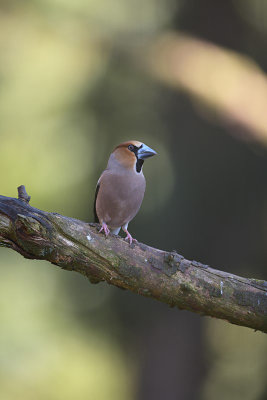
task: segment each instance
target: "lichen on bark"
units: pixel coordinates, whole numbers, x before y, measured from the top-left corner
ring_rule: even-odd
[[[191,261],[187,260],[176,252],[167,252],[139,243],[130,246],[120,237],[113,235],[106,237],[98,233],[98,225],[81,221],[54,213],[49,213],[29,206],[30,197],[21,185],[18,199],[0,196],[0,245],[11,248],[27,258],[46,260],[66,270],[75,271],[84,275],[93,283],[105,282],[163,302],[170,306],[226,320],[237,325],[249,327],[267,333],[267,282],[261,280],[245,278],[214,269],[197,261]]]

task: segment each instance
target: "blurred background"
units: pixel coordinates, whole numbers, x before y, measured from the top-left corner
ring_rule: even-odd
[[[123,141],[132,139],[141,140],[159,152],[159,156],[147,161],[144,170],[147,180],[147,191],[141,211],[131,224],[131,232],[139,241],[161,249],[176,250],[184,256],[247,277],[266,279],[267,239],[267,50],[267,4],[262,0],[203,0],[199,1],[187,0],[118,0],[113,2],[89,0],[0,0],[0,145],[1,195],[17,197],[17,186],[24,184],[32,197],[31,206],[88,221],[93,221],[92,207],[96,182],[114,146]],[[87,399],[146,400],[154,399],[183,400],[267,400],[267,342],[264,334],[216,320],[169,308],[165,305],[104,284],[92,285],[82,276],[64,271],[45,262],[27,260],[7,249],[0,250],[0,391],[2,400],[83,400]]]

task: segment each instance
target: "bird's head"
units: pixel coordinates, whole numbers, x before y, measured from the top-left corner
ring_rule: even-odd
[[[115,158],[117,162],[123,166],[124,168],[137,170],[135,171],[140,174],[145,159],[153,156],[158,153],[143,143],[134,140],[126,142],[122,143],[115,148],[112,154]]]

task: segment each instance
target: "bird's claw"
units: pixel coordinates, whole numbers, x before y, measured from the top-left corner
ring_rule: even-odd
[[[132,242],[137,243],[137,240],[133,238],[129,232],[127,231],[126,233],[127,235],[124,240],[127,241],[129,240],[129,243],[131,246]]]
[[[102,223],[101,229],[99,231],[100,234],[103,230],[104,232],[106,237],[107,236],[108,236],[110,232],[110,231],[106,223]]]

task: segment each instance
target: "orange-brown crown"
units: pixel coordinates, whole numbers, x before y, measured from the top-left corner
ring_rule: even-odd
[[[140,142],[135,140],[131,140],[131,141],[124,142],[120,144],[117,147],[116,145],[115,151],[118,148],[128,148],[128,146],[132,144],[133,145],[137,147],[139,147],[143,144]]]
[[[131,151],[128,147],[131,145],[138,147],[139,147],[143,144],[141,142],[134,140],[130,141],[124,142],[120,144],[114,149],[113,153],[121,165],[126,168],[135,168],[136,162],[136,157],[133,151]]]

